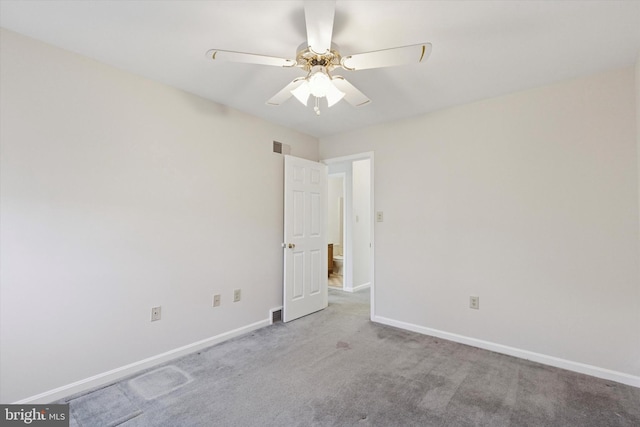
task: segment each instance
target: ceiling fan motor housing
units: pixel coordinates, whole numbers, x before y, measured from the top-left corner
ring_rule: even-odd
[[[309,46],[305,43],[299,46],[296,56],[297,66],[309,72],[315,67],[320,66],[325,68],[328,73],[336,67],[340,66],[341,60],[341,56],[338,50],[338,46],[333,43],[331,45],[331,49],[324,53],[317,53],[311,50]]]

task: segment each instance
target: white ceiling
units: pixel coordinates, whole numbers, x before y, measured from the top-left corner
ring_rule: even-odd
[[[267,106],[264,102],[297,76],[304,75],[301,70],[247,64],[215,63],[204,56],[210,48],[248,52],[294,59],[296,48],[306,39],[303,1],[66,1],[50,0],[38,1],[0,0],[0,26],[198,95],[211,100],[318,137],[352,130],[373,124],[415,115],[610,69],[633,65],[640,54],[640,1],[337,1],[333,39],[344,55],[425,42],[433,43],[433,52],[425,63],[392,68],[339,72],[373,100],[369,105],[357,109],[342,101],[317,117],[311,107],[304,108],[294,97],[279,107]]]

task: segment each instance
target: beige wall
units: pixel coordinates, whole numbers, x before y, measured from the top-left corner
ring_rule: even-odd
[[[68,385],[226,333],[265,325],[271,309],[282,305],[282,260],[283,158],[271,152],[273,139],[292,146],[291,155],[318,160],[318,140],[194,96],[3,30],[0,62],[1,220],[0,401],[7,403],[46,393],[35,400],[48,401],[77,389]],[[162,321],[150,323],[150,308],[162,305]],[[222,307],[211,308],[213,293],[222,294]],[[242,288],[242,302],[231,303],[234,288]],[[113,374],[77,385],[81,388],[112,378]]]
[[[637,142],[636,147],[638,170],[637,177],[638,175],[638,191],[640,194],[640,53],[639,53],[635,69],[636,109],[636,124],[637,136],[636,140]],[[637,335],[640,335],[640,307],[636,312],[636,316],[635,329]],[[636,288],[636,299],[640,301],[640,254],[639,252],[638,284]],[[639,247],[640,245],[640,221],[639,219],[638,231]],[[640,206],[640,196],[638,202]],[[637,362],[640,366],[640,361]],[[640,214],[640,208],[639,210],[639,216]],[[637,359],[640,359],[639,355]]]
[[[352,263],[353,269],[353,275],[352,288],[357,289],[363,287],[370,286],[371,264],[371,209],[370,196],[371,188],[370,181],[371,167],[370,169],[371,159],[365,159],[352,162],[352,181],[353,189],[352,193],[353,201],[353,211],[351,220],[353,228],[353,259]]]
[[[344,176],[330,176],[328,179],[328,194],[327,198],[328,210],[328,228],[327,232],[328,238],[328,242],[334,245],[333,253],[336,254],[342,250],[343,240],[343,230],[344,180]]]
[[[375,288],[376,320],[391,324],[610,378],[640,386],[640,284],[638,277],[638,163],[636,155],[635,86],[633,68],[627,68],[420,116],[320,140],[321,159],[375,151],[375,211],[384,211],[384,222],[375,224]],[[480,310],[468,309],[470,295],[480,296]]]

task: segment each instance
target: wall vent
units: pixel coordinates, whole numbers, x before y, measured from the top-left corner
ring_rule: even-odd
[[[272,312],[272,323],[274,323],[282,321],[282,310],[277,310]]]
[[[291,147],[288,145],[277,141],[273,141],[273,152],[275,153],[288,155],[291,151]]]
[[[282,154],[282,144],[281,142],[273,141],[273,152],[276,153]]]

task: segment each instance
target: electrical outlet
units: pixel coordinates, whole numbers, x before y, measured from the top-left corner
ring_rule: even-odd
[[[376,221],[379,222],[383,222],[384,220],[384,213],[382,211],[378,211],[377,213],[376,211]]]
[[[234,294],[233,301],[235,302],[239,302],[241,299],[241,289],[236,289],[234,290]]]
[[[217,307],[220,306],[221,300],[221,295],[217,294],[213,296],[213,307]]]
[[[475,296],[470,296],[470,302],[469,307],[472,309],[479,309],[479,297]]]
[[[157,307],[153,307],[151,311],[151,321],[157,321],[161,319],[161,307],[159,306]]]

